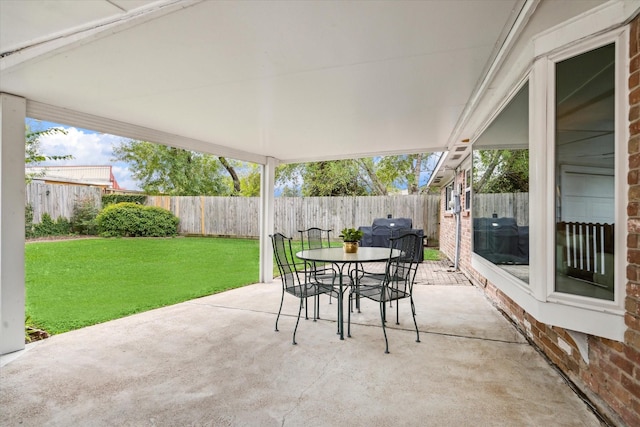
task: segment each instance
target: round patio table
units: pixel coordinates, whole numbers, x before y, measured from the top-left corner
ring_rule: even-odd
[[[301,259],[307,261],[330,263],[336,266],[339,273],[338,315],[338,330],[340,335],[340,339],[344,341],[343,302],[343,293],[344,287],[343,278],[344,266],[352,264],[356,264],[356,266],[361,263],[380,262],[398,258],[401,254],[401,250],[379,247],[359,247],[357,253],[346,253],[342,247],[334,247],[332,248],[327,248],[304,250],[296,253],[296,256]]]

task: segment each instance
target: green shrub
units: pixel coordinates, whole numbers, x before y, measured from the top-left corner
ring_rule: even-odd
[[[25,208],[25,238],[29,238],[33,237],[34,232],[33,215],[33,208],[31,204],[27,204]]]
[[[147,195],[131,194],[108,194],[102,196],[102,206],[105,207],[108,205],[127,202],[145,205],[146,201]]]
[[[32,224],[31,231],[31,237],[61,236],[71,234],[71,223],[67,218],[60,216],[55,222],[48,213],[44,213],[41,218],[41,222],[37,224]]]
[[[85,197],[77,200],[74,205],[73,214],[71,220],[71,228],[74,233],[86,235],[93,235],[97,234],[96,217],[99,211],[99,209],[92,197]]]
[[[157,207],[145,206],[129,202],[107,205],[98,215],[96,219],[98,230],[101,236],[108,237],[160,237],[173,236],[177,235],[177,227],[180,220],[167,210]]]

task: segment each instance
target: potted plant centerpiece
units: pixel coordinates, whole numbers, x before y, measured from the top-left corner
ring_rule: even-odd
[[[344,250],[347,253],[356,253],[358,249],[359,241],[363,236],[364,234],[361,230],[357,230],[353,228],[344,228],[341,232],[340,237],[342,237]]]

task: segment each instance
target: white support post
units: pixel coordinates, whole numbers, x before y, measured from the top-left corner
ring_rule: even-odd
[[[25,171],[24,167],[25,157],[25,131],[26,99],[0,92],[0,355],[24,349],[25,345],[24,333],[25,321],[25,261],[24,257],[25,237]]]
[[[273,279],[273,251],[269,235],[274,232],[274,209],[275,171],[277,164],[277,160],[271,157],[267,157],[267,162],[261,167],[261,188],[260,211],[260,275],[259,279],[261,283],[270,283]]]

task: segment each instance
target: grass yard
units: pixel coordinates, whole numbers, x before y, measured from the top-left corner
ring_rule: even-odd
[[[442,259],[443,259],[443,257],[438,248],[425,248],[424,251],[424,260],[427,261],[427,260],[432,261],[438,261]]]
[[[259,244],[256,240],[188,237],[161,239],[144,238],[122,239],[87,239],[28,243],[25,248],[26,270],[26,311],[35,326],[55,334],[110,320],[257,282],[259,277]]]

